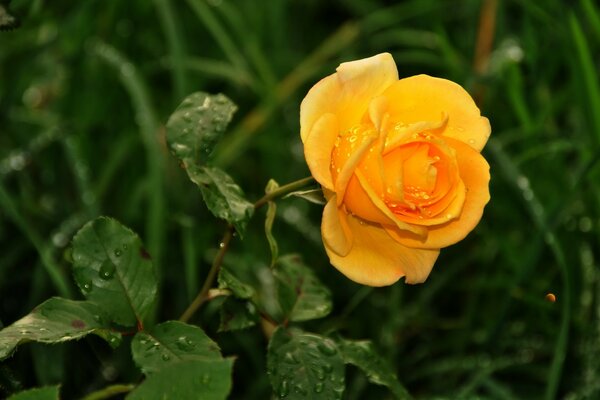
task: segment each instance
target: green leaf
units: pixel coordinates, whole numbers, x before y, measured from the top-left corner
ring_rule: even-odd
[[[51,386],[26,390],[15,394],[8,398],[8,400],[59,400],[59,386],[58,385],[54,386]]]
[[[157,290],[157,281],[152,263],[139,238],[136,234],[112,218],[100,217],[86,224],[75,236],[73,240],[73,272],[75,280],[84,295],[104,309],[112,321],[124,326],[132,326],[142,321],[149,311],[155,299]]]
[[[113,346],[117,346],[120,341],[120,336],[109,329],[107,320],[102,309],[94,303],[87,301],[75,301],[56,297],[48,300],[38,306],[29,314],[0,331],[0,360],[8,357],[19,344],[31,341],[46,343],[56,343],[78,339],[90,334],[95,334],[106,340]]]
[[[334,341],[328,338],[314,334],[293,330],[278,328],[273,335],[269,344],[267,357],[268,373],[272,386],[279,397],[290,400],[311,398],[334,399],[341,399],[345,386],[344,378],[345,372],[344,364]]]
[[[244,283],[240,280],[230,271],[228,266],[224,265],[219,272],[218,281],[220,289],[229,289],[237,297],[241,299],[249,299],[255,295],[255,291],[252,286]]]
[[[352,341],[339,338],[337,341],[338,348],[345,363],[354,365],[363,371],[370,382],[388,387],[398,400],[407,400],[412,398],[406,389],[400,383],[391,367],[375,350],[373,344],[369,341]]]
[[[226,399],[231,389],[231,375],[233,358],[218,360],[189,360],[177,363],[171,364],[150,376],[136,389],[127,396],[127,400],[161,400],[168,399],[172,400],[183,399],[222,400]]]
[[[271,266],[274,265],[278,257],[278,246],[277,242],[272,233],[272,229],[276,214],[277,206],[274,201],[269,201],[267,205],[267,210],[265,222],[265,232],[268,243],[270,248],[271,254]],[[275,180],[271,179],[268,183],[265,190],[267,194],[271,192],[279,187],[278,183]]]
[[[297,255],[287,255],[281,257],[278,261],[274,273],[277,283],[278,296],[285,318],[292,321],[304,321],[323,317],[329,314],[332,308],[331,294],[328,288],[320,282],[311,269],[302,264],[301,258]]]
[[[234,225],[239,234],[242,236],[247,222],[251,217],[254,211],[254,206],[244,198],[242,190],[233,180],[230,176],[220,169],[213,167],[194,167],[187,170],[190,179],[199,186],[204,200],[209,210],[217,217],[225,220]]]
[[[172,364],[188,360],[212,360],[217,361],[222,359],[219,347],[200,328],[177,321],[168,321],[155,326],[150,330],[138,332],[131,343],[133,359],[145,374],[152,374]]]
[[[287,194],[282,198],[294,197],[298,197],[315,204],[322,205],[326,204],[326,201],[323,195],[323,192],[321,188],[315,188],[317,189],[301,190],[292,192]]]
[[[242,301],[232,297],[227,297],[223,302],[220,309],[220,325],[219,330],[220,332],[238,330],[254,326],[258,321],[258,313],[254,304],[247,301]]]
[[[201,92],[197,92],[187,97],[170,117],[167,123],[167,139],[169,146],[173,153],[181,162],[191,180],[200,187],[206,205],[215,216],[233,224],[238,232],[242,235],[247,221],[252,215],[254,208],[252,204],[245,200],[242,190],[225,172],[217,168],[206,166],[210,155],[216,144],[224,132],[231,119],[236,107],[228,98],[221,94],[211,95]]]
[[[201,166],[206,164],[212,151],[229,124],[233,115],[237,108],[234,103],[222,94],[212,95],[202,92],[196,92],[186,97],[170,117],[166,125],[167,131],[167,140],[171,150],[182,162],[187,169],[193,166]]]

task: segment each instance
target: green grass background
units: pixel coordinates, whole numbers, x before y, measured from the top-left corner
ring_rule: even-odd
[[[477,72],[473,67],[482,0],[332,0],[106,0],[74,1],[12,0],[11,9],[22,21],[21,29],[0,33],[0,322],[8,325],[54,294],[77,298],[64,253],[74,232],[92,217],[108,214],[137,231],[148,246],[161,276],[161,295],[156,320],[176,319],[199,290],[224,227],[207,212],[199,193],[164,147],[164,122],[185,95],[198,90],[224,93],[240,106],[230,130],[215,154],[215,161],[240,183],[251,201],[260,198],[270,177],[282,184],[308,175],[299,138],[299,103],[309,88],[341,62],[388,51],[394,56],[401,77],[423,73],[455,80],[477,95],[483,114],[491,120],[492,136],[483,153],[491,165],[491,200],[478,227],[465,241],[443,251],[426,284],[372,289],[352,283],[330,267],[319,238],[320,207],[293,199],[281,200],[274,231],[282,252],[299,252],[334,293],[333,315],[305,326],[321,333],[335,330],[352,339],[371,339],[396,370],[401,381],[416,398],[554,399],[600,399],[600,169],[597,162],[600,155],[600,5],[592,0],[498,0],[495,34],[486,70]],[[13,358],[0,364],[0,397],[16,389],[62,382],[64,398],[74,398],[112,383],[133,382],[140,378],[125,345],[114,353],[94,339],[58,346],[24,345]],[[229,355],[237,355],[231,399],[269,399],[270,393],[265,364],[266,340],[258,327],[235,333],[217,333],[218,308],[210,303],[197,320]],[[255,217],[243,242],[234,242],[229,263],[268,265],[270,255],[263,231],[263,210]],[[385,388],[371,385],[358,370],[349,369],[345,399],[391,399]],[[544,299],[549,291],[557,295],[555,304]]]

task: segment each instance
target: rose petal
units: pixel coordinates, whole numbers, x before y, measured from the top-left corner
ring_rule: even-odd
[[[350,251],[352,247],[352,233],[348,225],[347,219],[347,215],[344,211],[337,207],[335,196],[329,200],[324,209],[321,227],[322,236],[325,243],[333,252],[340,256],[346,256]]]
[[[372,136],[366,136],[362,137],[362,141],[346,161],[336,179],[335,188],[338,198],[338,207],[343,202],[347,188],[359,164],[362,160],[364,155],[369,149],[375,140],[377,140],[377,134]]]
[[[301,139],[305,142],[314,124],[325,113],[333,113],[339,117],[340,125],[339,129],[343,131],[350,128],[358,123],[368,108],[371,99],[380,95],[390,85],[398,80],[398,75],[395,63],[390,53],[383,53],[372,57],[356,61],[343,63],[337,68],[337,72],[319,81],[308,93],[301,104],[300,111]]]
[[[334,186],[330,169],[331,159],[331,154],[334,147],[338,132],[338,123],[337,118],[334,114],[326,113],[321,116],[313,126],[304,144],[304,155],[312,176],[324,187],[333,191]]]
[[[439,254],[439,250],[412,249],[404,246],[394,240],[379,226],[362,222],[352,216],[348,216],[348,224],[353,236],[353,244],[349,253],[345,256],[340,256],[329,247],[326,242],[325,248],[332,265],[350,279],[358,283],[371,286],[384,286],[393,284],[404,275],[407,283],[419,283],[425,281],[431,270]]]
[[[490,176],[488,163],[477,151],[460,141],[447,138],[448,144],[455,149],[460,176],[466,187],[466,197],[459,217],[451,222],[436,226],[430,226],[428,235],[425,241],[420,240],[417,236],[390,226],[385,228],[392,237],[400,243],[413,248],[428,249],[444,248],[462,240],[469,232],[473,230],[480,220],[485,206],[490,199],[489,190],[489,184]]]
[[[477,151],[481,151],[489,137],[491,129],[488,119],[480,115],[480,111],[469,94],[459,85],[448,80],[424,75],[418,75],[397,81],[388,88],[384,93],[390,100],[390,105],[388,111],[392,120],[408,124],[423,121],[432,121],[439,120],[441,113],[446,113],[448,117],[448,123],[442,135],[464,142]]]
[[[360,185],[374,206],[394,224],[395,224],[398,229],[408,231],[413,233],[416,235],[426,236],[427,232],[425,229],[420,227],[411,225],[398,219],[397,217],[377,195],[369,184],[367,179],[364,176],[360,170],[356,170],[356,176]],[[345,201],[351,200],[349,199]]]

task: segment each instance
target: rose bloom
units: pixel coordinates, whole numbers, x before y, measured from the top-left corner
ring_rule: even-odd
[[[301,133],[306,161],[313,176],[322,186],[327,202],[324,209],[321,228],[324,245],[332,265],[353,281],[370,286],[391,285],[404,275],[406,283],[421,283],[428,277],[441,249],[462,240],[477,224],[489,199],[489,165],[480,153],[491,132],[489,120],[482,116],[470,95],[460,86],[448,80],[422,75],[399,79],[396,66],[390,54],[384,53],[365,59],[343,63],[337,68],[337,72],[321,80],[308,92],[301,105],[300,115]]]

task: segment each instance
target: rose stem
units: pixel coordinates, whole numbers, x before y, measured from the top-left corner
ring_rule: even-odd
[[[219,249],[214,259],[208,274],[199,293],[186,309],[179,319],[179,321],[186,322],[190,319],[208,298],[208,293],[216,278],[223,261],[225,255],[229,247],[230,242],[234,234],[234,226],[229,223],[223,237],[219,244]],[[297,190],[315,181],[314,178],[311,176],[284,185],[275,190],[271,191],[254,203],[254,209],[257,210],[268,202],[283,196]]]

